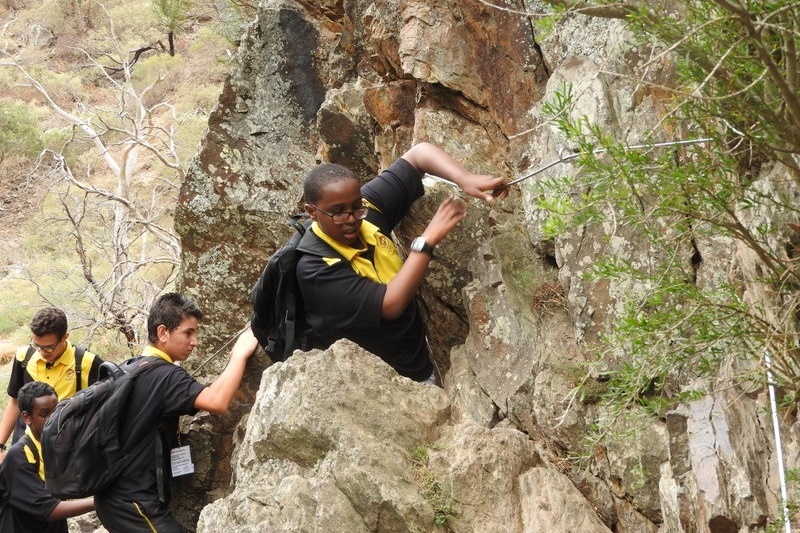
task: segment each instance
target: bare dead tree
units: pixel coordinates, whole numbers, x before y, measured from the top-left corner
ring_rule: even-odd
[[[61,206],[60,220],[68,227],[85,284],[85,290],[96,309],[96,326],[121,332],[131,347],[138,343],[139,323],[154,298],[173,282],[180,260],[180,241],[171,228],[168,208],[184,175],[184,166],[176,150],[174,125],[177,121],[174,107],[152,95],[164,79],[163,73],[139,91],[132,81],[130,54],[121,54],[119,75],[114,76],[95,58],[81,49],[117,98],[116,110],[113,115],[98,109],[84,108],[80,114],[68,111],[54,100],[43,82],[33,76],[25,65],[9,52],[3,51],[4,60],[0,65],[14,68],[28,85],[36,90],[49,108],[90,142],[105,168],[101,172],[105,179],[94,179],[91,169],[85,180],[77,178],[62,151],[44,150],[32,174],[39,180],[45,180]],[[173,174],[174,178],[158,178],[157,186],[141,184],[140,162],[154,163]],[[110,183],[111,187],[98,185],[102,182]]]

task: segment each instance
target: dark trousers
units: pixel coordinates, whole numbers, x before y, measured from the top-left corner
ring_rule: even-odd
[[[98,517],[103,526],[110,533],[185,533],[184,529],[172,516],[167,506],[158,501],[132,502],[95,497],[95,509]]]

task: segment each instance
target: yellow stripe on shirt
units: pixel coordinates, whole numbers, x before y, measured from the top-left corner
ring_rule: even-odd
[[[42,458],[41,444],[34,436],[29,425],[25,432],[29,438],[31,443],[35,446],[37,452],[36,456],[33,451],[27,443],[24,447],[24,452],[29,464],[37,464],[37,457]],[[38,474],[42,481],[45,481],[44,461],[38,460]]]

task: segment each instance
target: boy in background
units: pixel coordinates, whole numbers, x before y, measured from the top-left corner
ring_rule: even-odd
[[[47,492],[44,479],[44,464],[42,458],[40,441],[42,429],[58,402],[55,390],[46,383],[34,381],[21,387],[17,397],[18,405],[27,428],[24,435],[8,450],[5,460],[0,466],[0,530],[4,533],[68,533],[67,518],[90,512],[94,509],[93,498],[64,501],[57,499]]]
[[[63,310],[53,307],[45,307],[35,314],[30,324],[31,339],[29,344],[20,348],[16,353],[7,390],[9,396],[9,400],[0,423],[0,462],[9,437],[13,434],[12,443],[16,442],[25,431],[25,425],[20,416],[17,396],[21,387],[28,382],[39,381],[49,384],[56,392],[59,401],[73,396],[77,391],[87,387],[98,380],[102,359],[91,352],[76,347],[69,342],[68,324],[66,315]]]

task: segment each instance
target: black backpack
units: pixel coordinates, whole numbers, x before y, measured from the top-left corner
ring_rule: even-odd
[[[301,223],[302,215],[294,215],[288,223],[297,230],[285,245],[274,253],[268,261],[259,279],[250,291],[250,296],[253,307],[251,319],[251,328],[259,343],[273,361],[284,361],[297,349],[306,349],[310,329],[306,323],[303,302],[296,279],[295,273],[297,262],[301,254],[296,249],[310,222]]]
[[[42,455],[45,462],[45,482],[47,491],[60,499],[82,498],[96,494],[108,487],[128,463],[141,452],[149,441],[145,439],[127,454],[123,452],[120,434],[123,412],[134,381],[142,372],[168,362],[156,357],[141,357],[129,373],[110,361],[101,364],[101,375],[105,374],[99,381],[58,404],[46,422],[41,435]]]

